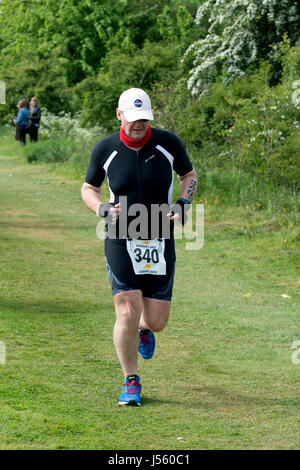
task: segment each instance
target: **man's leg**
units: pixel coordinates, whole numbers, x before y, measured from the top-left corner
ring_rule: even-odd
[[[137,372],[138,350],[139,340],[138,328],[143,306],[143,300],[141,290],[134,290],[119,293],[114,296],[114,300],[116,313],[116,320],[114,328],[114,342],[117,354],[125,376],[134,375],[138,375]]]
[[[155,346],[156,342],[153,332],[157,332],[162,331],[165,327],[169,318],[171,302],[169,301],[158,300],[149,298],[143,298],[143,309],[139,327],[139,335],[140,339],[139,348],[139,354],[144,359],[151,359],[155,351]]]
[[[163,330],[167,323],[169,318],[171,305],[171,301],[167,301],[148,298],[144,297],[143,300],[143,306],[142,313],[139,326],[142,330],[150,330],[154,332],[158,332]]]

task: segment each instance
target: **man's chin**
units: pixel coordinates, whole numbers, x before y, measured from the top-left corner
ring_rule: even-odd
[[[133,134],[132,132],[132,137],[134,140],[138,140],[142,139],[145,135],[145,132],[134,132]]]

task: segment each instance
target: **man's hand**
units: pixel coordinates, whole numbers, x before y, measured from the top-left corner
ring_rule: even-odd
[[[187,211],[189,210],[190,206],[189,202],[183,198],[179,198],[176,202],[175,204],[171,205],[170,210],[171,211],[167,214],[167,218],[168,216],[170,220],[173,220],[176,225],[185,225],[185,224],[187,220]]]
[[[99,207],[98,211],[98,215],[106,219],[110,224],[115,225],[119,216],[120,210],[120,203],[113,205],[112,203],[108,203],[106,204],[100,204]]]

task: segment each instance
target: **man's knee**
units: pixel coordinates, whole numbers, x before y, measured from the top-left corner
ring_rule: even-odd
[[[115,301],[117,322],[122,326],[129,330],[137,330],[141,314],[142,305],[141,300],[139,295],[135,295],[130,292],[128,293],[123,293],[115,295]]]
[[[159,332],[163,330],[166,326],[169,318],[170,312],[170,301],[163,301],[155,299],[151,299],[145,298],[143,302],[143,308],[142,323],[153,332]]]
[[[162,319],[156,319],[155,322],[148,321],[147,324],[150,330],[154,332],[159,332],[163,330],[166,326],[168,319],[160,318]]]

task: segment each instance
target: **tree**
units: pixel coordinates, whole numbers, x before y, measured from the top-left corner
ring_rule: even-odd
[[[131,45],[126,52],[121,51],[117,48],[113,49],[107,56],[104,64],[97,76],[88,78],[76,86],[76,93],[80,95],[83,101],[82,110],[81,123],[86,126],[98,124],[112,131],[118,128],[118,123],[116,119],[115,112],[120,94],[127,88],[135,87],[142,88],[150,92],[153,85],[171,75],[177,68],[178,59],[176,50],[171,47],[167,47],[163,44],[153,43],[146,41],[142,49],[137,50],[135,46]]]
[[[195,22],[201,26],[204,37],[192,43],[186,52],[186,56],[193,55],[193,64],[188,83],[188,87],[194,95],[201,95],[205,93],[210,84],[215,81],[218,76],[222,75],[225,82],[230,82],[235,78],[243,75],[250,66],[258,66],[260,59],[270,59],[273,51],[273,45],[280,43],[285,33],[288,36],[293,46],[299,38],[300,24],[300,2],[296,0],[245,0],[208,0],[199,7]]]
[[[157,19],[163,8],[159,0],[106,0],[102,3],[97,0],[18,0],[0,0],[0,80],[6,80],[8,89],[8,104],[6,114],[14,111],[15,100],[18,93],[27,96],[34,90],[40,99],[43,106],[47,106],[51,112],[61,109],[77,111],[81,108],[81,93],[70,96],[78,84],[83,82],[82,89],[91,88],[91,84],[108,63],[106,57],[113,59],[111,51],[118,50],[122,53],[138,56],[147,38],[151,38],[152,43],[159,42],[162,38]],[[131,62],[130,56],[127,63]]]
[[[55,51],[56,57],[65,59],[65,73],[68,85],[73,85],[95,71],[99,66],[100,61],[105,55],[107,51],[107,44],[118,24],[118,15],[113,0],[107,0],[104,4],[91,0],[46,0],[42,3],[38,0],[1,0],[0,7],[0,39],[3,45],[0,54],[2,65],[22,62],[24,53],[28,52],[34,57],[45,60]]]
[[[191,42],[197,39],[197,32],[199,29],[195,22],[195,18],[200,1],[198,0],[170,0],[163,5],[163,10],[157,17],[157,22],[159,26],[159,30],[163,40],[167,44],[172,44],[177,49],[181,56],[182,56]]]

